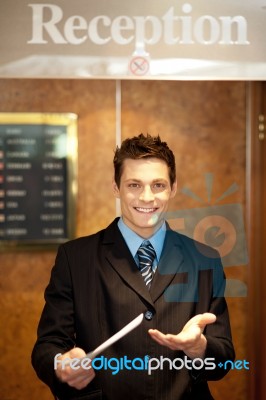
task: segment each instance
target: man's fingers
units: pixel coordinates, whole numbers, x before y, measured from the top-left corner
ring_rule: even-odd
[[[210,313],[205,313],[203,314],[199,314],[190,319],[186,325],[185,324],[184,330],[185,330],[195,324],[195,325],[199,326],[203,331],[206,325],[214,323],[216,321],[216,317],[214,314]]]
[[[214,323],[216,320],[216,316],[214,314],[210,313],[204,313],[203,315],[202,313],[200,320],[200,324],[206,325],[209,324]]]
[[[68,357],[73,358],[82,358],[86,356],[86,354],[84,350],[78,347],[76,347],[72,349],[67,353],[65,354],[68,354]]]
[[[95,376],[95,373],[93,369],[88,370],[90,371],[86,371],[86,375],[77,376],[73,379],[70,379],[68,382],[69,385],[76,388],[77,389],[81,389],[85,387],[92,381]]]
[[[151,337],[160,344],[163,345],[165,345],[165,335],[161,332],[155,329],[149,329],[148,331]]]

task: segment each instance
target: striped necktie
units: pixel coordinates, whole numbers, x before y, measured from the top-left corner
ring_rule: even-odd
[[[143,277],[145,283],[148,288],[150,289],[151,283],[153,276],[153,272],[152,268],[153,262],[156,256],[155,250],[151,244],[151,243],[147,240],[142,243],[137,252],[138,257],[139,261],[139,269]]]

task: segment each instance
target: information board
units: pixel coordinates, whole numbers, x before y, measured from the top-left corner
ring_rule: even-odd
[[[77,147],[77,116],[73,114],[6,113],[0,113],[0,249],[4,250],[13,246],[25,245],[30,246],[56,244],[74,237],[75,203],[77,186],[76,177]]]

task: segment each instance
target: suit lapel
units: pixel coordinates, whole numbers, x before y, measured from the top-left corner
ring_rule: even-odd
[[[178,234],[175,232],[167,230],[165,241],[160,261],[157,268],[155,275],[153,279],[150,291],[151,297],[154,302],[162,295],[165,290],[170,284],[178,272],[178,271],[182,272],[182,265],[184,261],[181,245]]]
[[[139,295],[147,302],[153,306],[153,302],[149,291],[146,286],[134,260],[124,240],[122,235],[117,226],[117,218],[105,231],[103,241],[104,249],[106,258],[113,269],[117,272],[127,285],[128,285]]]

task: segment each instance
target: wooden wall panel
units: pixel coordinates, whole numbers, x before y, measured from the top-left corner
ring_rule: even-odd
[[[245,206],[245,82],[189,82],[151,81],[122,81],[122,138],[140,133],[160,134],[174,150],[176,156],[179,187],[179,191],[171,206],[172,210],[206,207],[212,206],[232,183],[237,183],[239,189],[234,194],[220,202],[219,205],[237,203]],[[77,236],[88,234],[100,229],[108,224],[115,216],[115,203],[111,195],[112,161],[115,144],[115,81],[65,80],[0,80],[0,111],[29,112],[73,112],[78,114],[78,138],[79,144],[77,216]],[[53,263],[55,252],[39,252],[31,253],[22,252],[14,254],[0,254],[0,274],[1,352],[0,397],[4,400],[39,398],[43,400],[52,399],[49,391],[35,376],[30,365],[30,352],[35,339],[36,327],[43,304],[43,291],[47,283]],[[246,298],[230,298],[228,300],[232,321],[232,326],[238,359],[246,358]],[[232,371],[223,381],[212,383],[212,391],[217,400],[222,400],[227,396],[234,400],[247,400],[247,375],[242,371]],[[225,269],[227,276],[246,281],[246,266],[233,266]],[[208,202],[205,181],[205,173],[212,173],[214,178],[211,198]],[[182,187],[188,187],[203,200],[202,204],[182,193]]]

